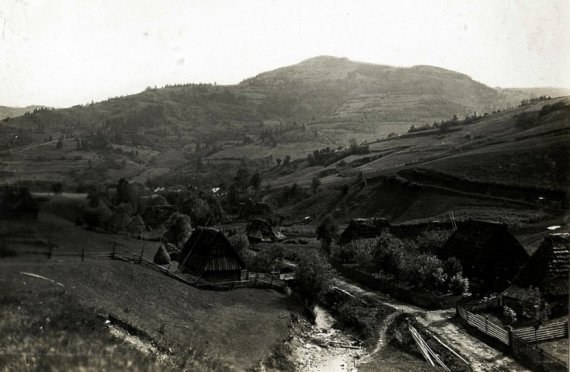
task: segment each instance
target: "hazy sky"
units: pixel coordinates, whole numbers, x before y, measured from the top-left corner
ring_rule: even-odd
[[[200,0],[108,0],[0,0],[0,105],[18,106],[40,104],[61,107],[101,100],[113,96],[136,93],[148,86],[190,82],[216,82],[220,84],[232,84],[267,70],[295,63],[317,55],[332,55],[366,62],[404,66],[430,64],[462,72],[488,85],[506,87],[547,86],[570,87],[570,1],[563,0],[379,1],[346,1]]]

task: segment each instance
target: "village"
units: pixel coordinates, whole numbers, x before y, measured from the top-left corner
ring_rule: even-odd
[[[415,364],[450,370],[488,371],[519,366],[533,370],[563,371],[567,369],[569,235],[566,226],[550,226],[542,231],[514,230],[501,223],[470,219],[459,221],[450,213],[446,220],[395,223],[383,218],[353,218],[343,228],[327,216],[313,225],[311,215],[286,227],[267,203],[245,200],[232,220],[209,227],[192,224],[195,219],[180,213],[168,203],[168,190],[153,190],[143,197],[135,197],[127,181],[121,180],[114,190],[109,191],[110,199],[144,199],[153,216],[162,220],[152,228],[125,229],[118,235],[109,235],[91,227],[68,223],[69,237],[77,233],[112,237],[79,247],[45,234],[46,223],[54,228],[56,216],[50,214],[54,204],[59,207],[84,202],[75,195],[38,194],[33,196],[24,189],[3,188],[4,204],[13,207],[3,209],[2,265],[7,268],[18,263],[37,271],[44,261],[83,266],[97,260],[121,261],[114,265],[136,265],[144,268],[144,276],[154,272],[170,281],[215,294],[250,289],[278,292],[292,298],[298,313],[290,325],[286,369],[319,370],[323,364],[332,370],[375,370],[385,348],[399,348],[410,355],[405,368]],[[108,314],[107,321],[127,335],[158,345],[154,336],[114,314]],[[10,236],[9,230],[17,231],[27,225],[30,237],[24,240],[21,233]],[[26,275],[64,285],[48,276],[21,271]],[[144,351],[158,356],[161,352],[156,347]],[[301,329],[295,329],[295,323],[306,317]],[[309,331],[313,327],[330,331]],[[185,193],[179,187],[173,194]]]
[[[140,372],[561,372],[570,370],[570,74],[570,3],[565,0],[533,1],[494,1],[192,0],[118,0],[114,1],[0,0],[0,372],[104,372],[127,371]]]

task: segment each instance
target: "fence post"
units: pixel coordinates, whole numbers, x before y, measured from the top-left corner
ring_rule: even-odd
[[[85,249],[83,246],[82,250],[81,261],[84,261],[85,257]]]
[[[144,245],[142,249],[141,248],[141,253],[139,259],[139,264],[143,263],[142,262],[143,255],[144,251]]]
[[[513,328],[509,325],[505,327],[508,333],[508,339],[509,345],[512,351],[514,351],[513,343],[513,339],[514,335],[513,332]]]
[[[116,243],[117,242],[113,242],[113,246],[112,257],[113,261],[115,259]]]
[[[49,248],[48,259],[51,259],[53,254],[53,244],[50,240],[49,243]]]

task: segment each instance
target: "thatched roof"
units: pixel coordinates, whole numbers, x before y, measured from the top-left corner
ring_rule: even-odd
[[[223,233],[216,229],[203,227],[197,227],[192,234],[182,249],[180,268],[183,271],[188,272],[194,275],[200,276],[206,272],[237,271],[247,269],[245,264],[234,249],[229,241]]]
[[[378,218],[360,218],[351,220],[347,227],[339,237],[339,244],[345,244],[351,241],[360,239],[373,238],[381,235],[383,231],[390,228],[390,223],[386,219]]]
[[[285,235],[278,231],[271,223],[264,219],[255,218],[249,221],[246,227],[246,234],[250,240],[256,240],[260,241],[264,240],[279,241],[285,239]]]
[[[545,237],[542,243],[526,264],[517,275],[516,282],[519,286],[535,286],[540,288],[543,293],[556,296],[561,295],[568,295],[568,280],[570,249],[570,234],[551,234]]]
[[[492,222],[469,220],[461,223],[442,248],[439,254],[441,258],[455,257],[459,259],[463,267],[465,274],[469,277],[477,277],[483,279],[503,279],[510,281],[528,260],[528,254],[519,242],[508,230],[506,225]]]

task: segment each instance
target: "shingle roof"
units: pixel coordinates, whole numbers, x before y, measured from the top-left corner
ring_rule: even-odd
[[[206,271],[214,271],[241,270],[246,268],[245,264],[239,256],[223,233],[216,229],[203,227],[197,227],[194,231],[186,243],[182,251],[181,258],[182,256],[181,267],[183,270],[192,272],[196,274]]]
[[[544,292],[551,295],[568,295],[568,279],[570,252],[570,234],[551,234],[545,237],[542,243],[526,264],[517,275],[516,283],[522,286],[538,286]]]
[[[511,280],[528,259],[528,254],[519,242],[508,230],[506,225],[492,222],[469,220],[459,224],[458,229],[452,234],[439,253],[442,258],[455,257],[459,259],[463,266],[464,271],[468,276],[486,278],[499,278]]]

